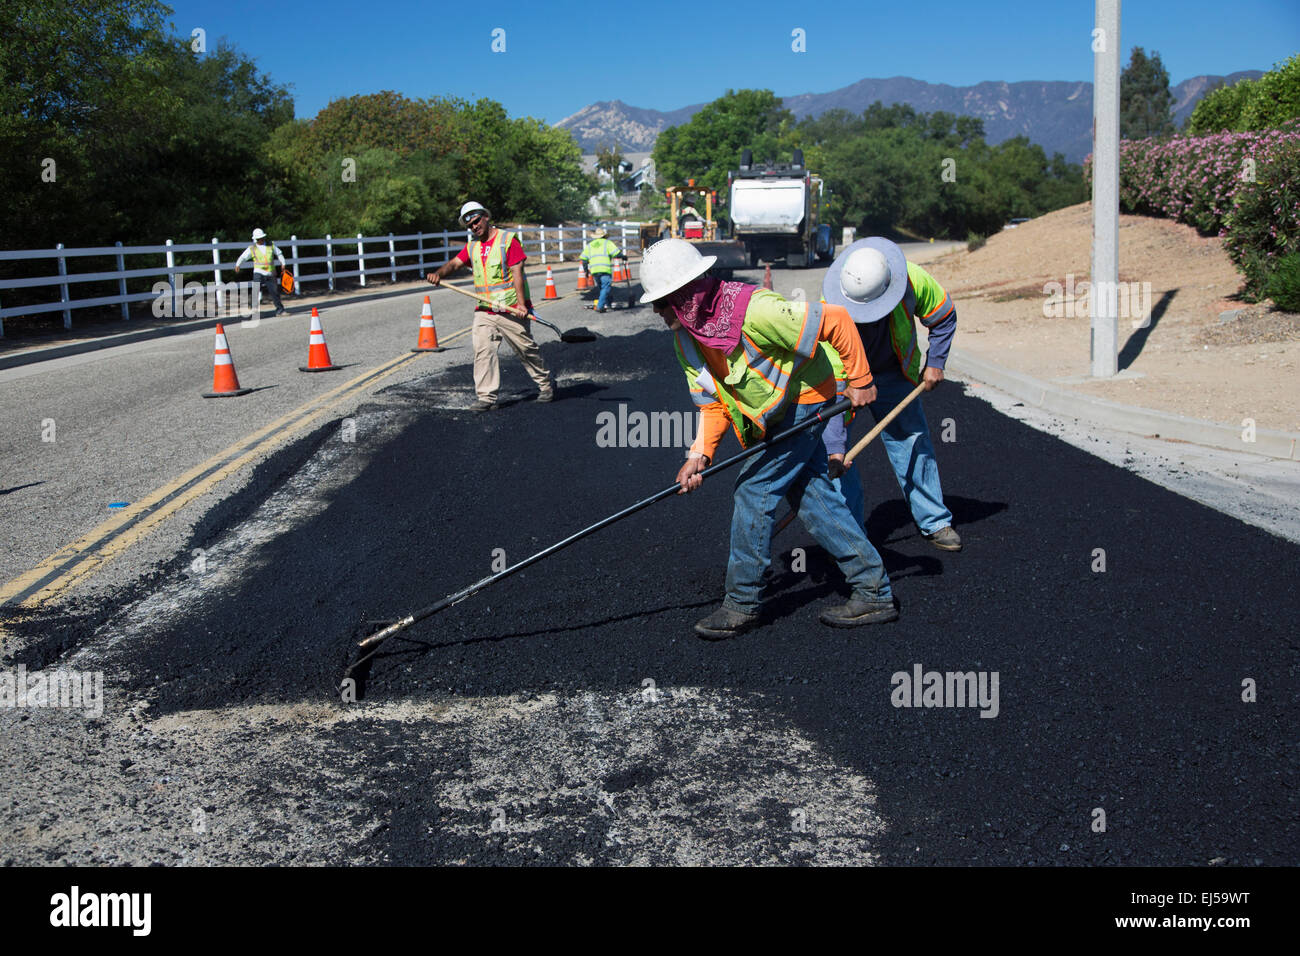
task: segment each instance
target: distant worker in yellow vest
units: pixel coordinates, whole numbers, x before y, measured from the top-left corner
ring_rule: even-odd
[[[500,304],[532,311],[533,306],[524,272],[525,254],[517,234],[494,227],[487,209],[473,201],[463,204],[459,219],[470,231],[473,238],[454,258],[426,277],[434,286],[466,265],[472,266],[476,291]],[[500,385],[499,345],[503,339],[513,347],[539,390],[537,402],[551,402],[554,397],[554,383],[530,330],[529,320],[480,304],[475,309],[472,331],[474,358],[474,382],[477,398],[472,410],[482,412],[497,408]]]
[[[278,260],[278,268],[283,270],[286,265],[283,255],[273,243],[267,241],[265,232],[260,228],[255,228],[252,234],[253,245],[246,248],[235,263],[235,272],[239,271],[245,261],[251,260],[255,276],[261,285],[263,296],[268,292],[276,308],[275,314],[279,315],[287,311],[282,304],[280,296],[280,286],[272,260]]]
[[[717,258],[702,256],[694,244],[671,237],[650,246],[642,261],[643,302],[649,302],[673,332],[676,356],[701,417],[697,435],[676,478],[682,494],[698,489],[729,425],[743,447],[764,448],[744,464],[735,480],[730,553],[722,607],[695,623],[695,632],[708,639],[736,636],[758,624],[776,510],[784,496],[798,502],[798,517],[840,567],[852,592],[847,603],[823,609],[819,619],[829,626],[848,627],[889,622],[899,617],[883,560],[831,481],[819,423],[777,443],[764,442],[772,434],[822,419],[824,405],[835,400],[838,380],[824,342],[838,357],[846,381],[845,394],[856,409],[877,399],[871,368],[853,322],[844,308],[813,302],[789,302],[770,290],[705,275]]]
[[[594,308],[597,313],[605,313],[612,283],[612,267],[613,259],[620,258],[626,262],[627,256],[618,246],[607,238],[607,231],[603,228],[598,228],[593,233],[593,238],[584,248],[580,258],[587,266],[588,272],[596,282],[598,287],[598,299]]]

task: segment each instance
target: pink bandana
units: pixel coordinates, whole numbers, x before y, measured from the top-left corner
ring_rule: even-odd
[[[705,275],[685,286],[681,292],[687,296],[682,302],[673,304],[674,315],[702,346],[716,349],[726,354],[734,350],[739,343],[744,318],[750,299],[758,287],[740,282],[724,282]]]

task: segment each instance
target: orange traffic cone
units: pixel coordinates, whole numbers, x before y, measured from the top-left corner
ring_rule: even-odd
[[[762,288],[769,290],[773,290],[771,270],[770,263],[765,268],[765,273]]]
[[[549,265],[547,268],[547,274],[544,294],[543,298],[547,300],[557,299],[558,295],[553,276],[552,269]]]
[[[210,393],[203,393],[203,397],[208,398],[240,396],[249,393],[252,389],[240,387],[222,323],[218,323],[216,327],[215,344],[213,389]]]
[[[438,343],[436,330],[431,310],[430,299],[427,294],[424,298],[417,346],[410,351],[417,352],[439,352],[444,350]]]
[[[579,260],[579,267],[578,282],[576,290],[580,292],[585,290],[591,287],[592,283],[587,272],[585,261]]]
[[[319,372],[339,369],[342,367],[332,364],[324,335],[317,308],[313,307],[311,311],[311,320],[309,336],[309,348],[308,365],[299,369],[304,372]]]
[[[622,268],[621,261],[616,258],[613,262],[613,269],[611,277],[611,281],[614,282],[622,281]]]

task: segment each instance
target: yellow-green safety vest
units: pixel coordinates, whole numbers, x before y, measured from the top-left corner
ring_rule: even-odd
[[[591,240],[585,247],[581,257],[588,261],[588,270],[592,274],[612,273],[612,258],[620,254],[620,248],[607,238]]]
[[[272,272],[272,263],[275,257],[276,250],[274,244],[269,242],[260,244],[254,243],[251,247],[251,257],[255,271],[261,271],[267,273]]]
[[[488,250],[485,264],[481,251],[482,243],[472,239],[468,249],[476,290],[502,305],[523,307],[523,303],[519,303],[513,284],[510,269],[505,266],[505,254],[515,238],[515,233],[498,229],[496,238]],[[524,282],[525,299],[532,299],[526,278]]]
[[[782,417],[789,397],[797,398],[806,387],[819,385],[833,373],[826,350],[819,346],[823,307],[820,302],[789,302],[772,291],[760,289],[753,293],[745,314],[740,342],[726,357],[728,372],[723,383],[716,382],[695,339],[684,328],[678,329],[673,344],[696,405],[702,406],[721,401],[743,448],[764,437],[770,424]]]

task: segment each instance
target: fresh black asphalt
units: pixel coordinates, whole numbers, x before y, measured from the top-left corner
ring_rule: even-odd
[[[690,625],[720,602],[728,548],[732,476],[716,476],[698,492],[656,505],[423,622],[387,645],[364,677],[366,701],[637,691],[643,681],[761,695],[772,723],[792,725],[845,769],[873,780],[888,829],[880,841],[881,859],[890,864],[1295,864],[1300,858],[1297,794],[1297,548],[1015,422],[950,383],[924,398],[948,502],[967,547],[959,554],[940,553],[917,535],[879,446],[861,457],[871,539],[882,552],[902,608],[898,623],[837,631],[817,623],[817,610],[845,593],[842,580],[797,523],[777,538],[773,595],[762,628],[729,642],[701,642]],[[512,563],[671,483],[683,456],[680,448],[597,448],[597,415],[606,410],[691,411],[667,333],[647,332],[583,345],[543,344],[546,360],[565,378],[553,405],[522,398],[488,415],[430,407],[432,379],[398,387],[407,414],[399,436],[373,448],[356,439],[369,464],[322,511],[268,545],[237,589],[206,595],[160,632],[133,634],[113,651],[158,712],[262,702],[334,701],[358,638],[489,573],[496,548]],[[333,732],[340,761],[372,792],[453,772],[462,758],[434,741],[372,726],[338,725]],[[493,845],[438,839],[438,809],[416,786],[390,807],[390,827],[378,835],[393,862],[494,861]],[[902,709],[891,704],[891,674],[924,670],[999,672],[1000,713],[982,720],[977,709]],[[327,427],[279,456],[240,497],[223,503],[194,542],[199,546],[248,514],[285,473],[338,431]],[[67,618],[46,618],[46,649],[73,645],[112,610],[79,608]],[[655,766],[634,766],[602,784],[611,793],[657,775]],[[505,391],[532,391],[516,360],[503,359]],[[808,572],[791,571],[793,548],[808,549]],[[552,846],[539,862],[564,861],[574,847]],[[470,385],[463,366],[435,382]],[[1106,831],[1093,832],[1094,808],[1105,809]],[[1257,702],[1241,699],[1247,678],[1259,688]],[[1094,572],[1095,549],[1105,549],[1105,572]],[[939,440],[947,419],[956,440]]]

